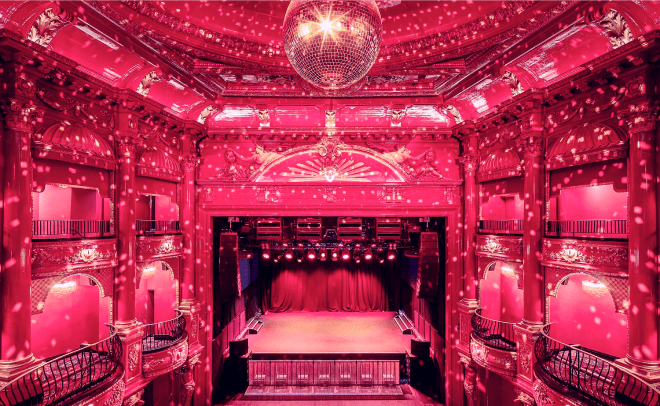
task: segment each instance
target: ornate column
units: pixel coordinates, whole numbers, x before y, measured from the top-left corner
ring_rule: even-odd
[[[137,136],[137,127],[138,119],[130,108],[131,100],[122,100],[117,113],[117,155],[119,159],[115,178],[116,182],[115,188],[117,207],[117,229],[118,262],[115,281],[116,318],[115,325],[123,346],[122,364],[125,368],[124,380],[126,384],[126,394],[133,394],[141,380],[142,372],[142,346],[143,326],[137,322],[135,311],[136,283],[136,228],[135,223],[136,217],[135,166],[136,154],[139,143]]]
[[[658,100],[639,104],[619,113],[619,117],[628,124],[630,133],[629,188],[628,216],[629,220],[629,270],[630,301],[628,315],[628,351],[626,364],[637,373],[644,375],[647,380],[660,381],[660,366],[658,348],[658,256],[658,189],[657,178],[658,174],[658,141],[657,143]]]
[[[517,363],[517,375],[521,383],[526,382],[528,386],[534,380],[533,371],[535,361],[534,352],[534,346],[544,322],[544,281],[543,268],[540,262],[542,258],[542,248],[545,222],[544,215],[544,188],[545,176],[543,160],[544,156],[544,143],[542,121],[542,108],[532,102],[530,107],[522,117],[521,134],[518,144],[523,153],[524,159],[524,208],[523,257],[524,309],[522,322],[514,328],[518,354]]]
[[[478,386],[477,373],[476,366],[470,357],[463,354],[459,354],[460,361],[464,366],[464,375],[463,384],[467,400],[468,406],[478,406]]]
[[[183,263],[181,280],[182,302],[189,302],[195,298],[195,282],[194,278],[195,260],[195,199],[195,185],[196,169],[200,160],[196,155],[184,155],[181,160],[183,175],[181,189],[181,228],[183,235]]]
[[[30,295],[31,277],[32,204],[31,196],[32,184],[31,135],[36,122],[41,120],[44,113],[31,103],[24,103],[15,99],[1,100],[1,106],[5,116],[2,151],[4,158],[2,186],[3,217],[2,222],[2,247],[0,262],[1,273],[0,284],[0,321],[2,328],[0,348],[0,382],[8,382],[20,375],[22,371],[31,366],[35,360],[31,350],[31,299]]]
[[[456,130],[462,145],[462,151],[459,161],[463,166],[464,186],[463,227],[464,228],[463,271],[464,282],[462,299],[458,302],[459,318],[459,350],[469,354],[470,335],[472,330],[471,323],[472,315],[479,306],[479,301],[477,296],[478,280],[478,272],[476,254],[476,242],[478,215],[478,190],[476,176],[478,161],[478,135],[472,125],[465,125]]]
[[[191,401],[193,396],[196,385],[194,379],[194,367],[199,361],[201,353],[197,353],[197,354],[189,358],[181,369],[180,373],[181,377],[181,385],[179,406],[190,406]]]

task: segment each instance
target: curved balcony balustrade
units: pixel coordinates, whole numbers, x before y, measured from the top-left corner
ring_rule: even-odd
[[[179,221],[169,220],[170,221],[158,220],[136,220],[136,233],[139,235],[154,235],[171,234],[180,233],[180,225]]]
[[[122,379],[123,373],[123,367],[121,363],[123,352],[121,340],[115,333],[115,329],[111,326],[111,334],[109,338],[90,345],[83,344],[79,349],[47,360],[23,374],[0,390],[0,406],[38,406],[59,405],[80,400],[84,394],[85,404],[99,403],[86,401],[93,398],[98,400],[111,397],[119,390],[123,391]],[[89,392],[94,389],[94,393]]]
[[[537,377],[552,390],[550,394],[557,393],[559,397],[570,397],[582,403],[598,405],[615,406],[655,406],[660,405],[660,393],[647,382],[612,363],[613,358],[575,345],[566,344],[549,337],[550,325],[545,325],[535,345],[534,350],[537,361],[534,372]]]
[[[111,235],[110,228],[110,221],[106,220],[34,220],[32,223],[32,235],[36,238],[97,238]]]
[[[185,362],[188,355],[188,336],[185,330],[186,326],[186,321],[181,312],[177,311],[177,316],[173,319],[163,322],[145,325],[144,333],[142,341],[142,352],[143,374],[144,378],[149,378],[169,372],[182,366]]]
[[[523,234],[524,228],[524,223],[522,219],[512,219],[510,220],[479,220],[479,232],[483,233],[504,234]]]
[[[567,221],[547,221],[546,235],[558,237],[591,237],[614,238],[627,238],[628,232],[628,220],[571,220]]]
[[[515,323],[504,322],[486,318],[481,315],[483,309],[477,309],[471,320],[472,330],[472,339],[470,343],[470,351],[473,359],[476,363],[485,368],[499,373],[504,375],[515,376],[517,371],[517,366],[516,361],[517,357],[514,330]]]
[[[185,339],[185,335],[186,321],[181,312],[176,311],[177,316],[173,319],[158,323],[150,324],[145,324],[144,333],[142,341],[142,353],[149,353],[159,351],[163,349],[172,347]]]

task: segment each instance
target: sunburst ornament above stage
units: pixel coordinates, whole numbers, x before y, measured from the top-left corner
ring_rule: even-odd
[[[361,162],[357,162],[351,158],[341,158],[325,163],[320,159],[315,159],[309,160],[303,163],[297,163],[295,167],[289,167],[289,177],[291,182],[307,182],[321,181],[333,182],[336,178],[338,181],[351,182],[370,182],[370,177],[378,174],[378,172],[370,170],[370,167]]]
[[[284,21],[284,46],[287,57],[298,74],[313,85],[325,90],[339,90],[350,86],[362,79],[373,65],[379,52],[382,36],[382,24],[378,7],[375,1],[344,1],[294,0],[289,4]]]

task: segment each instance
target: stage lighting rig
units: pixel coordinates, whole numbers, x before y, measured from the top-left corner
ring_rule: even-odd
[[[308,259],[312,260],[316,259],[316,254],[315,249],[312,248],[307,250],[307,255]]]
[[[395,251],[390,249],[389,251],[388,249],[387,258],[389,260],[394,260],[396,257],[396,253]]]
[[[296,249],[295,253],[297,262],[302,262],[305,256],[305,253],[303,249]]]
[[[342,252],[342,259],[344,260],[348,260],[350,257],[350,252],[348,248],[344,248],[344,250]]]
[[[332,261],[338,261],[340,255],[339,253],[339,249],[335,247],[331,251],[331,257]]]
[[[353,254],[353,258],[356,263],[360,263],[362,258],[362,254],[360,250],[361,249],[355,248]]]
[[[366,249],[364,253],[364,259],[367,260],[371,260],[373,257],[373,253],[371,249]]]
[[[292,259],[293,257],[293,250],[291,248],[287,248],[285,252],[285,258],[288,259]]]
[[[323,248],[319,249],[319,257],[320,261],[326,261],[327,257],[327,250],[326,248]]]
[[[280,252],[279,250],[271,257],[273,258],[273,262],[278,263],[280,260],[282,256],[281,250]]]
[[[385,262],[385,252],[383,248],[378,248],[376,252],[376,257],[379,263],[381,263],[381,264]]]
[[[266,260],[268,260],[272,257],[271,256],[270,250],[264,250],[262,253],[262,258]]]

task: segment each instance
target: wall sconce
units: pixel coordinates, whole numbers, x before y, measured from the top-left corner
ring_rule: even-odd
[[[595,298],[599,298],[605,295],[608,291],[607,287],[601,282],[596,280],[590,281],[584,280],[586,281],[582,281],[582,290],[591,296]]]
[[[53,286],[50,293],[59,298],[63,298],[73,293],[77,289],[77,285],[75,281],[61,281]]]

